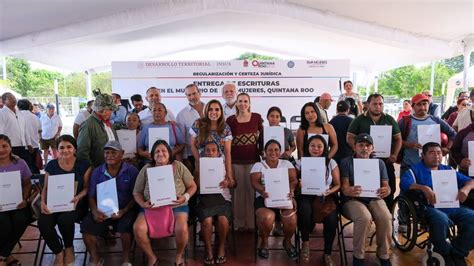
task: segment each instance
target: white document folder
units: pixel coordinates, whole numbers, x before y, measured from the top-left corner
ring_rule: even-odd
[[[374,142],[374,152],[376,157],[379,158],[387,158],[389,157],[391,153],[392,135],[392,126],[390,125],[371,125],[370,128],[370,135],[372,138]]]
[[[474,141],[469,141],[468,144],[468,158],[470,159],[471,163],[471,164],[468,170],[470,172],[468,173],[470,177],[474,177]]]
[[[156,207],[175,204],[173,201],[177,200],[176,194],[176,190],[174,180],[173,169],[173,165],[167,165],[163,166],[153,167],[147,169],[148,180],[151,203]]]
[[[436,201],[434,205],[435,208],[459,208],[460,204],[457,198],[458,194],[458,187],[456,174],[456,170],[431,170],[432,178],[433,192],[435,193]]]
[[[269,197],[265,199],[265,206],[269,208],[273,208],[292,209],[292,200],[288,199],[289,189],[289,177],[287,168],[272,168],[270,169],[262,169],[262,173],[264,177],[265,187],[265,191],[268,193]]]
[[[115,131],[117,132],[118,139],[124,151],[124,158],[132,158],[134,157],[136,152],[137,152],[137,139],[136,132],[135,130],[131,130],[123,129],[124,130],[119,130]]]
[[[217,157],[219,158],[200,157],[200,174],[199,178],[200,182],[200,194],[215,194],[222,193],[223,190],[220,188],[219,183],[224,180],[225,175],[225,171],[223,158]]]
[[[264,146],[269,140],[273,139],[279,142],[281,146],[281,153],[285,152],[284,129],[283,127],[279,126],[265,126],[264,129]]]
[[[321,196],[327,190],[326,181],[326,174],[327,168],[325,164],[325,157],[301,157],[301,178],[302,188],[301,193],[305,195],[317,195]]]
[[[75,186],[74,173],[69,173],[71,174],[51,175],[48,176],[47,199],[47,206],[51,213],[59,212],[74,211],[74,203],[71,202],[74,196],[75,192]]]
[[[149,128],[148,137],[148,150],[150,153],[153,146],[153,144],[158,140],[163,140],[170,144],[169,140],[170,142],[169,129],[166,127],[162,127],[164,128]]]
[[[18,204],[20,204],[23,200],[22,191],[21,176],[20,171],[13,171],[9,172],[0,172],[0,212],[8,211],[12,210],[17,209]]]
[[[97,205],[98,209],[102,212],[108,217],[110,218],[113,214],[117,214],[119,211],[119,205],[117,192],[116,177],[101,183],[97,184]]]
[[[417,127],[418,139],[418,143],[422,145],[423,145],[429,142],[434,142],[440,144],[441,144],[440,124],[432,124],[430,125],[418,125]],[[419,153],[421,156],[422,151],[420,148]]]
[[[381,181],[379,165],[379,159],[358,159],[354,158],[354,186],[361,186],[362,190],[360,197],[366,197],[373,198],[377,197],[377,192],[380,187]]]

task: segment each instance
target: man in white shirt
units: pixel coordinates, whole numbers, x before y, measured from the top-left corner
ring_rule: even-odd
[[[92,112],[92,108],[94,101],[95,100],[91,100],[87,102],[86,110],[80,111],[76,117],[74,121],[73,130],[73,135],[75,139],[77,139],[79,132],[80,127],[83,122],[90,116]]]
[[[181,132],[185,132],[185,148],[184,152],[183,157],[186,161],[185,164],[192,173],[194,169],[194,159],[190,145],[191,141],[191,136],[189,132],[195,121],[204,116],[203,112],[205,104],[201,100],[201,94],[199,88],[194,84],[190,84],[185,87],[185,94],[188,100],[189,104],[180,111],[177,116],[177,123],[181,130]]]
[[[57,158],[57,149],[56,140],[60,135],[62,128],[62,121],[60,117],[55,113],[55,106],[52,104],[47,104],[47,110],[46,115],[42,115],[40,119],[42,131],[40,142],[41,148],[43,151],[44,164],[46,165],[48,161],[49,149],[50,147],[52,151],[53,158]]]
[[[150,87],[146,92],[146,99],[149,103],[149,107],[139,112],[139,115],[142,126],[144,125],[151,124],[153,121],[153,117],[151,107],[152,106],[154,101],[158,102],[159,104],[161,101],[161,96],[160,91],[158,88],[154,87]],[[167,109],[167,113],[166,118],[167,121],[176,121],[176,119],[174,115],[171,111],[172,110]]]
[[[333,102],[331,94],[330,94],[326,92],[321,94],[317,102],[315,102],[316,105],[320,112],[321,117],[322,121],[324,124],[329,122],[330,119],[328,117],[327,111],[330,107],[332,100]]]
[[[18,100],[17,106],[24,118],[26,126],[26,129],[29,133],[31,143],[34,151],[31,155],[34,163],[33,165],[29,165],[33,174],[38,174],[41,172],[38,170],[42,169],[42,165],[41,160],[37,161],[37,156],[41,158],[41,154],[39,150],[40,144],[41,128],[41,124],[39,118],[32,112],[33,108],[33,104],[29,100],[25,99]]]
[[[11,140],[12,152],[14,154],[25,160],[25,161],[31,168],[32,162],[32,158],[31,153],[33,152],[33,148],[31,144],[31,139],[28,130],[26,130],[26,122],[23,115],[20,112],[16,106],[17,102],[16,97],[12,93],[6,92],[1,97],[5,107],[0,110],[0,133],[8,136]]]
[[[222,91],[222,98],[223,98],[225,102],[223,105],[223,110],[225,119],[226,119],[232,115],[235,115],[236,111],[236,107],[235,105],[237,96],[237,92],[235,84],[231,83],[228,83],[223,86]]]

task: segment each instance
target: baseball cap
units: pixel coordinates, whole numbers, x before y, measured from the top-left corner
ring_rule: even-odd
[[[422,101],[429,101],[429,97],[423,94],[419,93],[412,97],[412,104],[416,104]]]
[[[355,143],[364,142],[368,142],[368,143],[373,145],[373,140],[371,136],[368,134],[366,133],[362,133],[358,135],[357,136],[355,140]]]
[[[104,149],[104,150],[107,149],[113,149],[119,151],[123,150],[121,145],[118,141],[114,140],[110,141],[109,141],[105,144]]]
[[[46,109],[53,109],[56,107],[52,104],[48,104],[46,107],[48,108]]]

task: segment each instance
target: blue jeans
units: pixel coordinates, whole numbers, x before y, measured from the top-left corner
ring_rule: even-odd
[[[426,216],[429,224],[430,238],[434,246],[434,251],[439,253],[442,255],[447,255],[450,253],[463,257],[467,257],[471,249],[474,248],[474,211],[468,208],[461,206],[460,208],[452,209],[438,209],[431,207],[427,207]],[[455,238],[449,244],[447,241],[449,226],[453,225],[457,225],[457,233]]]

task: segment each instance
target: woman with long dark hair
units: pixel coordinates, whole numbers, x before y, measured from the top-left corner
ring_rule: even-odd
[[[308,139],[308,145],[304,147],[304,157],[325,157],[326,173],[326,190],[323,194],[323,196],[309,195],[300,195],[297,200],[298,204],[298,227],[301,232],[302,242],[302,247],[301,254],[303,262],[309,263],[310,259],[310,254],[309,235],[313,230],[315,223],[313,219],[313,202],[316,200],[322,201],[327,200],[333,200],[340,188],[340,177],[338,165],[334,160],[328,158],[328,146],[324,138],[320,135],[314,135]],[[337,222],[337,211],[336,209],[323,218],[324,253],[323,258],[326,266],[335,265],[331,257],[332,247],[336,232]]]
[[[51,251],[56,255],[54,265],[73,265],[75,259],[73,242],[75,230],[75,222],[81,220],[87,214],[88,208],[86,196],[88,192],[90,178],[92,169],[88,161],[82,160],[76,158],[76,153],[77,147],[76,140],[70,135],[62,135],[56,140],[58,149],[58,158],[50,161],[45,168],[45,174],[44,187],[42,191],[41,202],[41,214],[38,220],[38,226],[42,235]],[[71,200],[74,204],[75,209],[72,211],[67,211],[51,213],[47,205],[48,179],[50,175],[61,175],[64,174],[74,174],[74,180],[77,186],[75,195]],[[61,237],[57,233],[55,227],[57,224]]]
[[[319,111],[316,105],[312,102],[307,102],[302,108],[300,113],[301,117],[300,127],[298,129],[296,135],[296,140],[298,152],[298,158],[302,157],[305,145],[307,147],[308,139],[313,135],[327,135],[327,139],[329,140],[329,151],[328,158],[332,159],[336,153],[338,148],[338,145],[336,133],[332,125],[328,123],[323,124]]]

